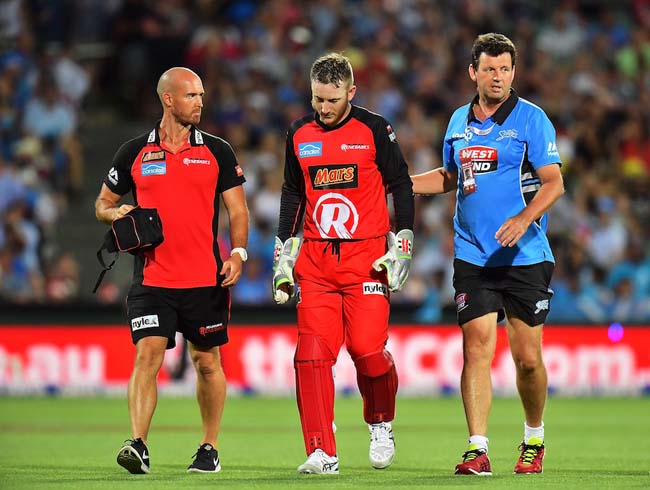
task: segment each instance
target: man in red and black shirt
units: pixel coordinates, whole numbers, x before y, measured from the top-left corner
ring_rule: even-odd
[[[204,430],[203,439],[188,472],[219,472],[220,464],[216,446],[226,389],[225,377],[221,366],[219,346],[226,343],[230,304],[229,288],[238,282],[245,259],[249,220],[243,185],[245,179],[231,147],[225,140],[197,130],[203,104],[204,87],[199,76],[187,68],[172,68],[161,76],[157,89],[163,108],[163,118],[151,131],[125,143],[117,152],[95,204],[97,219],[108,224],[130,212],[134,206],[118,203],[125,194],[132,191],[135,207],[156,208],[162,221],[164,240],[157,248],[135,255],[133,280],[127,299],[128,315],[136,356],[128,391],[128,399],[133,439],[128,440],[118,453],[118,463],[132,473],[150,473],[149,451],[146,442],[157,399],[156,378],[167,348],[175,346],[175,333],[180,330],[189,344],[189,352],[197,373],[197,394]],[[220,195],[229,216],[232,251],[229,258],[222,262],[217,240]]]
[[[411,180],[393,129],[383,117],[351,104],[356,91],[350,60],[339,54],[328,54],[315,61],[310,73],[313,113],[293,122],[287,136],[285,166],[273,283],[274,300],[278,303],[285,303],[293,293],[294,279],[299,287],[298,316],[298,341],[294,360],[298,406],[308,460],[297,468],[300,473],[337,474],[338,466],[333,424],[334,387],[332,369],[343,342],[355,363],[359,388],[364,401],[364,418],[369,425],[371,439],[369,457],[373,468],[386,468],[392,463],[395,449],[391,425],[394,415],[398,380],[392,356],[385,348],[388,337],[389,291],[399,291],[406,280],[412,252],[414,208]],[[386,193],[393,195],[397,235],[391,231]],[[296,237],[304,217],[303,240]]]

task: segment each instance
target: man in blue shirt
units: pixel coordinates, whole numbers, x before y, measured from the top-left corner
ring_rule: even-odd
[[[554,128],[543,110],[519,96],[511,87],[515,73],[516,49],[512,41],[500,34],[491,33],[478,36],[473,45],[469,76],[477,84],[477,94],[470,103],[457,109],[451,117],[444,140],[443,167],[411,177],[415,194],[434,194],[456,190],[454,283],[458,320],[463,332],[464,365],[461,378],[461,390],[469,432],[469,445],[456,469],[456,474],[492,475],[488,452],[487,426],[492,397],[490,368],[495,352],[497,322],[505,318],[509,341],[516,368],[517,386],[525,412],[524,439],[520,447],[521,455],[514,469],[514,473],[541,473],[544,450],[543,414],[547,389],[547,374],[542,358],[542,327],[548,313],[552,292],[549,287],[555,261],[546,236],[547,219],[546,212],[564,192]]]

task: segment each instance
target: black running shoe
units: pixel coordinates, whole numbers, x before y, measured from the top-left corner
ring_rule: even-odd
[[[218,452],[211,444],[205,443],[200,446],[194,456],[194,460],[187,470],[188,472],[209,473],[215,473],[220,471],[221,467]]]
[[[125,441],[124,445],[120,449],[117,456],[117,463],[133,474],[150,474],[150,464],[149,451],[146,445],[141,438],[138,438],[133,440],[129,439]]]

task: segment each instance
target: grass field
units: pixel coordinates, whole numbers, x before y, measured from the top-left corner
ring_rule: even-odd
[[[461,402],[458,398],[398,399],[398,416],[394,424],[397,446],[396,462],[388,469],[380,471],[371,469],[367,460],[368,434],[361,418],[361,401],[357,398],[338,398],[336,405],[337,438],[341,472],[339,476],[298,475],[294,469],[305,459],[295,403],[292,399],[232,398],[227,401],[220,440],[221,473],[213,475],[189,474],[185,472],[202,434],[195,400],[187,398],[160,398],[149,440],[152,464],[151,475],[131,475],[115,463],[116,452],[123,440],[129,436],[126,400],[119,398],[0,398],[0,489],[134,489],[256,488],[267,489],[302,488],[482,488],[579,488],[612,489],[650,488],[650,460],[647,443],[650,420],[650,399],[634,399],[549,399],[545,418],[547,451],[544,474],[532,476],[511,475],[523,426],[519,400],[498,398],[494,402],[490,424],[490,452],[494,477],[453,476],[453,469],[465,447],[466,434]]]

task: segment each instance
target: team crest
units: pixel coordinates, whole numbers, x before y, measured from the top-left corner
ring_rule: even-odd
[[[457,308],[457,312],[459,312],[465,309],[469,306],[468,301],[468,297],[467,293],[460,293],[456,295],[455,300]]]

